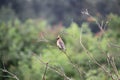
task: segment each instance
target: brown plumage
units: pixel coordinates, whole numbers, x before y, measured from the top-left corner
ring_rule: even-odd
[[[57,40],[57,46],[58,46],[60,50],[64,50],[65,52],[66,47],[65,49],[65,45],[61,37],[58,35]]]

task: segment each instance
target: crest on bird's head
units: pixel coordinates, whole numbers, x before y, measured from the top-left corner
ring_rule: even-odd
[[[57,37],[57,40],[61,38],[59,34]]]

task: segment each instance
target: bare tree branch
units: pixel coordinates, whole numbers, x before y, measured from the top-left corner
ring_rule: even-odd
[[[82,73],[77,65],[73,63],[73,62],[65,50],[64,53],[68,59],[69,61],[72,65],[78,72],[81,79],[83,80],[83,78],[81,74],[82,74]]]
[[[80,39],[80,43],[82,47],[91,60],[101,68],[104,72],[108,74],[108,76],[109,76],[113,79],[111,80],[115,80],[112,75],[109,71],[108,72],[106,68],[105,70],[105,67],[98,63],[96,59],[94,57],[86,48],[82,43],[82,30],[81,28]]]
[[[72,79],[67,76],[66,75],[63,71],[64,70],[59,69],[48,64],[47,65],[48,69],[49,69],[55,72],[61,76],[66,80],[70,80]],[[33,53],[37,60],[40,61],[41,64],[46,65],[46,63],[35,54]]]
[[[108,21],[105,22],[105,25],[103,21],[101,21],[101,25],[97,20],[98,19],[96,19],[92,16],[90,15],[87,9],[85,11],[81,12],[81,13],[89,16],[93,18],[94,18],[94,19],[100,30],[104,33],[106,32],[104,31],[106,26],[108,23]],[[114,57],[110,58],[111,57],[107,56],[107,60],[109,65],[111,65],[114,71],[115,75],[116,75],[118,80],[120,80],[120,76],[117,69],[114,61]],[[103,69],[113,80],[115,80],[113,77],[113,75],[103,67],[97,62],[93,56],[89,54],[91,58],[95,61],[95,63]],[[108,47],[111,45],[115,47],[120,48],[120,46],[110,43],[112,42],[108,39],[107,38],[108,44],[107,42],[108,46],[107,44]],[[80,38],[80,43],[84,50],[86,51],[87,50],[84,45],[83,45],[81,41],[83,41],[81,39],[81,35]],[[104,26],[104,30],[103,28]],[[82,34],[82,31],[81,32]],[[88,51],[87,52],[88,54]]]
[[[3,68],[5,69],[0,69],[1,71],[9,74],[11,76],[2,76],[5,77],[9,77],[13,78],[17,80],[19,80],[19,79],[16,75],[9,71],[5,68],[4,61],[3,63]]]
[[[120,76],[118,72],[117,68],[115,64],[114,57],[110,55],[107,55],[108,60],[112,67],[114,72],[117,77],[118,80],[120,80]]]
[[[46,77],[45,76],[47,71],[48,65],[48,63],[46,63],[45,71],[44,72],[42,80],[46,80]]]

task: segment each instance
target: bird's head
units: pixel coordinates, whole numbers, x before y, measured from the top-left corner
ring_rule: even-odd
[[[58,35],[57,40],[61,38],[60,35]]]

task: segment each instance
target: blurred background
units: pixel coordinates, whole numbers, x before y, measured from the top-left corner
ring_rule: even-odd
[[[80,43],[80,35],[82,35],[82,43],[86,48],[102,66],[105,66],[106,70],[111,73],[115,80],[119,79],[120,67],[120,29],[120,0],[0,0],[0,80],[13,80],[12,75],[1,70],[6,69],[17,76],[21,80],[41,80],[45,70],[45,65],[41,63],[37,56],[44,62],[48,62],[48,64],[58,70],[62,71],[72,80],[113,80],[105,72],[90,59],[86,52],[83,48]],[[58,34],[60,34],[66,44],[67,52],[70,57],[74,63],[78,65],[81,72],[82,77],[79,77],[78,72],[74,69],[65,55],[57,48],[56,43],[56,39]],[[48,68],[46,75],[46,80],[65,80],[64,77],[59,74],[55,71]],[[111,60],[115,63],[114,67],[110,62],[111,58],[108,57],[109,54],[114,60]],[[87,8],[89,15],[81,14],[82,11],[86,11]],[[99,24],[103,29],[105,31],[101,31]],[[81,31],[82,28],[82,33]]]

